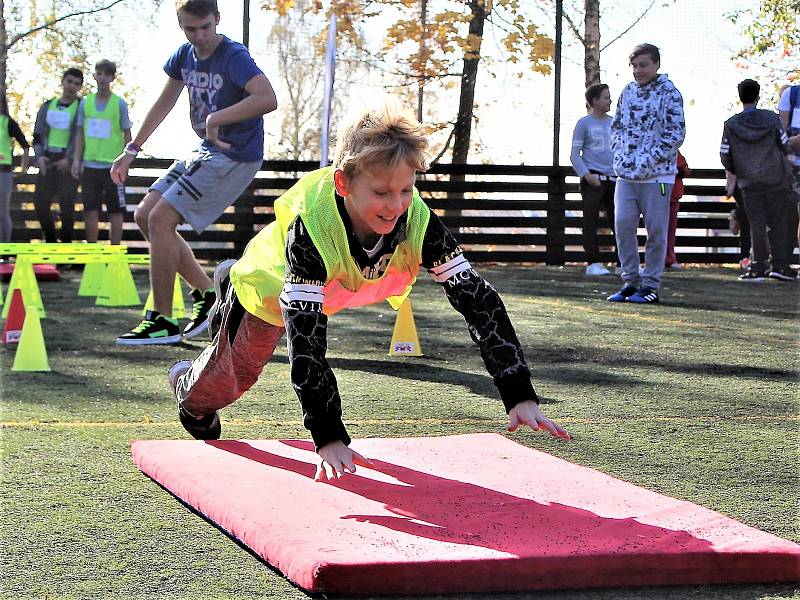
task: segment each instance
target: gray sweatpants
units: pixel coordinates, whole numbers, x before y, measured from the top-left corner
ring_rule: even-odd
[[[614,201],[615,211],[615,228],[617,249],[622,271],[621,277],[626,285],[659,288],[667,249],[667,238],[669,218],[669,200],[673,184],[647,183],[636,183],[619,179],[616,185]],[[642,215],[647,235],[645,250],[645,268],[640,271],[639,248],[637,234],[640,217]]]

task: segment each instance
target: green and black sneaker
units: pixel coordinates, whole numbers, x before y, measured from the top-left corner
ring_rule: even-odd
[[[193,300],[192,314],[189,322],[183,330],[183,337],[187,339],[192,339],[207,331],[208,327],[208,314],[216,300],[216,294],[213,288],[202,292],[198,289],[193,289],[191,293]]]
[[[141,345],[164,344],[172,344],[180,342],[182,338],[178,325],[177,320],[164,316],[155,311],[148,310],[143,321],[137,326],[129,332],[117,338],[116,343],[119,345]]]

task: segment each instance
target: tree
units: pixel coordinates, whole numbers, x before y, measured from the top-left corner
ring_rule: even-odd
[[[761,66],[797,77],[800,69],[800,24],[798,20],[800,13],[800,0],[761,0],[760,6],[757,12],[749,9],[729,13],[728,18],[734,23],[743,27],[743,31],[750,43],[737,54],[739,58],[752,61],[759,61]]]
[[[474,117],[474,99],[480,64],[491,68],[492,61],[486,61],[482,53],[484,29],[488,27],[504,53],[503,61],[518,66],[528,72],[549,73],[554,51],[553,39],[540,33],[531,15],[530,3],[525,0],[425,0],[425,19],[421,18],[419,0],[333,0],[326,12],[337,14],[340,43],[355,49],[363,62],[373,67],[379,66],[387,75],[387,84],[395,85],[409,95],[423,87],[427,92],[434,82],[443,90],[452,89],[454,80],[459,90],[457,109],[449,111],[450,118],[441,121],[433,120],[434,129],[451,129],[441,153],[448,150],[452,141],[453,162],[466,162],[470,145],[471,130]],[[367,47],[360,26],[378,18],[384,22],[390,16],[382,47],[377,50]],[[295,4],[294,0],[269,0],[264,6],[284,15]]]
[[[320,159],[321,149],[322,107],[325,70],[324,59],[328,24],[328,20],[319,0],[293,0],[278,6],[267,4],[262,8],[278,11],[266,43],[277,53],[279,78],[276,82],[282,117],[279,154],[283,157],[295,160]],[[346,90],[364,69],[364,63],[352,54],[353,46],[347,46],[338,56],[334,90]],[[334,93],[332,100],[332,130],[347,101],[346,93]],[[350,24],[351,34],[363,44],[359,31]]]
[[[45,16],[38,15],[36,11],[36,2],[31,2],[29,6],[30,12],[29,16],[28,27],[23,26],[8,35],[4,0],[0,0],[0,42],[2,46],[0,50],[0,91],[6,93],[7,69],[8,55],[10,50],[19,43],[43,31],[56,29],[63,22],[73,18],[92,14],[109,9],[125,0],[111,0],[104,5],[97,3],[95,5],[84,8],[66,9],[59,14],[55,14],[55,7]],[[14,16],[23,15],[22,6],[12,5],[11,10]],[[15,19],[17,25],[21,25],[21,19]]]
[[[586,87],[596,83],[600,83],[600,58],[603,51],[617,41],[639,23],[654,6],[657,0],[649,0],[648,5],[619,32],[613,35],[611,41],[601,46],[601,19],[600,0],[583,0],[583,7],[581,11],[576,1],[564,7],[564,20],[575,38],[582,46],[584,50],[584,60],[585,82]],[[547,0],[546,5],[552,8],[555,4],[554,0]],[[579,25],[583,21],[583,28]]]
[[[491,75],[493,61],[485,61],[482,51],[487,26],[505,54],[504,61],[521,67],[517,74],[531,71],[548,74],[554,54],[553,40],[540,32],[525,4],[519,0],[461,0],[447,3],[426,3],[426,11],[431,16],[422,21],[413,13],[400,19],[388,29],[383,55],[401,65],[400,75],[420,86],[433,81],[443,82],[454,78],[458,80],[459,93],[458,106],[451,132],[440,153],[444,153],[452,139],[452,163],[466,163],[469,154],[472,126],[475,116],[475,92],[481,63],[485,64]],[[421,40],[419,47],[411,47],[404,53],[401,47],[410,40]],[[439,7],[438,13],[430,10]]]
[[[274,23],[267,41],[277,52],[279,77],[282,84],[280,110],[282,117],[281,134],[283,158],[298,160],[318,157],[320,150],[320,130],[322,89],[324,77],[324,65],[320,57],[318,37],[324,26],[321,16],[315,17],[304,0],[298,0],[296,6],[289,10]]]
[[[100,54],[113,60],[120,60],[124,55],[125,39],[135,39],[136,28],[152,26],[152,16],[162,0],[140,0],[136,3],[125,0],[44,0],[14,1],[6,8],[4,0],[0,0],[3,11],[0,27],[0,89],[6,93],[15,110],[15,117],[26,131],[30,129],[37,108],[43,97],[56,90],[60,75],[67,67],[78,66],[88,72],[90,56]],[[125,88],[123,78],[119,76],[116,87],[121,90]]]

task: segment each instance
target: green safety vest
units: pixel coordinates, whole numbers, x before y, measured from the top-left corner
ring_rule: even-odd
[[[58,105],[58,98],[52,98],[48,107],[46,122],[49,127],[47,146],[54,149],[66,149],[69,145],[71,126],[76,117],[79,100],[74,100],[68,107],[64,108]]]
[[[83,106],[83,130],[85,145],[83,160],[111,164],[123,150],[125,145],[124,136],[120,123],[120,98],[112,93],[103,111],[98,111],[96,103],[96,94],[91,94],[85,98]]]
[[[11,137],[8,130],[9,122],[9,117],[6,115],[0,115],[0,157],[0,165],[10,165],[12,162],[12,156],[13,150]]]
[[[284,285],[286,236],[291,223],[299,215],[323,260],[327,271],[326,281],[322,282],[325,294],[323,312],[328,316],[348,307],[364,306],[386,300],[397,310],[410,292],[419,270],[423,240],[430,216],[430,211],[414,188],[411,204],[407,212],[406,239],[398,244],[383,274],[375,279],[365,279],[350,253],[347,233],[337,208],[332,167],[326,167],[307,174],[276,201],[274,207],[276,220],[260,231],[248,244],[242,257],[231,269],[230,277],[240,303],[249,312],[274,325],[283,326],[278,299]]]

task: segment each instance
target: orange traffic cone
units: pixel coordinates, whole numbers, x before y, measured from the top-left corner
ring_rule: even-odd
[[[2,338],[3,344],[15,344],[19,342],[20,337],[25,318],[25,309],[21,289],[18,288],[13,290],[9,311],[2,330]]]

